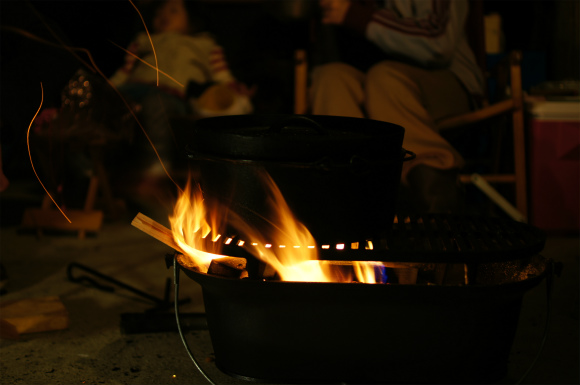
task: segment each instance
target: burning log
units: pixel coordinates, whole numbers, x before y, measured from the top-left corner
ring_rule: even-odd
[[[207,274],[209,274],[227,278],[236,278],[240,279],[249,277],[247,269],[247,261],[245,258],[233,257],[223,257],[212,260],[208,269]],[[182,254],[177,254],[176,259],[180,265],[188,269],[201,272],[198,265],[195,264],[191,259],[186,257]]]
[[[219,276],[231,278],[244,278],[248,277],[248,272],[246,269],[246,258],[228,257],[224,257],[212,260],[208,270],[208,274],[218,275]]]
[[[179,253],[176,257],[181,265],[194,270],[199,270],[198,266],[191,263],[189,259],[184,256],[184,252],[180,246],[175,242],[171,230],[162,225],[139,212],[132,222],[132,225],[149,235],[172,248]],[[246,269],[247,260],[244,258],[223,256],[212,260],[207,273],[224,277],[235,278],[244,278],[248,277],[248,273]]]

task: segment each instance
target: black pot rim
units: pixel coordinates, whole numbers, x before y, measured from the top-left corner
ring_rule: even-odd
[[[238,160],[261,160],[295,162],[314,162],[328,158],[341,162],[351,162],[353,157],[372,161],[390,159],[401,160],[401,152],[404,133],[404,128],[396,124],[368,119],[335,116],[278,114],[276,115],[245,115],[225,116],[201,119],[195,122],[191,139],[187,146],[187,153],[192,154],[196,153]]]

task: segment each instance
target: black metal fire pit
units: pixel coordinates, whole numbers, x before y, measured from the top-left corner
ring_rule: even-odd
[[[428,270],[430,266],[461,266],[465,271],[465,279],[431,282],[426,278],[413,284],[380,284],[285,282],[255,279],[232,279],[203,274],[187,267],[185,259],[177,257],[186,274],[202,286],[208,324],[218,367],[232,376],[254,381],[306,383],[487,383],[496,381],[506,374],[508,357],[516,330],[523,296],[526,292],[540,283],[550,271],[550,262],[536,254],[543,249],[544,237],[533,227],[509,221],[452,218],[444,216],[428,216],[393,224],[393,233],[402,244],[428,239],[426,244],[443,245],[432,250],[428,247],[418,247],[415,253],[408,251],[397,258],[387,250],[389,241],[376,250],[366,250],[365,260],[379,261],[385,258]],[[433,260],[426,261],[430,253]]]

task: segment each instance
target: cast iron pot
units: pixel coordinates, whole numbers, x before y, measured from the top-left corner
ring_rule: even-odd
[[[178,259],[186,275],[201,285],[209,329],[218,367],[224,372],[243,379],[269,383],[350,383],[354,384],[387,383],[444,383],[494,383],[506,375],[509,354],[515,335],[524,294],[549,276],[549,261],[540,257],[545,262],[538,274],[520,281],[502,284],[462,286],[289,282],[223,278],[200,273],[190,269]]]
[[[348,241],[353,238],[370,237],[389,230],[393,221],[403,161],[414,158],[414,154],[402,148],[404,128],[394,124],[365,119],[330,116],[302,115],[246,115],[209,118],[196,121],[186,151],[194,166],[198,166],[201,174],[201,184],[205,200],[217,200],[239,214],[248,222],[267,233],[267,221],[263,220],[271,215],[266,203],[267,193],[263,177],[264,171],[270,175],[279,188],[293,213],[310,231],[317,241]]]

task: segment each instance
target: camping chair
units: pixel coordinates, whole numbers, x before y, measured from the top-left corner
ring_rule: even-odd
[[[522,54],[518,51],[510,52],[498,63],[497,67],[489,70],[486,67],[483,2],[478,0],[471,0],[470,5],[470,14],[466,26],[471,45],[479,64],[488,80],[493,78],[502,94],[494,99],[486,94],[480,108],[458,116],[450,117],[436,123],[437,130],[445,137],[450,134],[456,136],[471,129],[476,125],[493,125],[496,117],[508,117],[512,122],[505,127],[495,124],[496,134],[491,140],[496,150],[487,163],[492,165],[489,172],[478,174],[460,174],[461,181],[465,183],[475,182],[479,186],[493,184],[513,184],[515,192],[515,209],[490,186],[485,193],[497,203],[513,217],[525,221],[527,217],[527,192],[524,123],[524,108],[521,75],[521,64]],[[308,78],[308,65],[306,49],[297,49],[295,53],[295,87],[294,114],[305,114],[308,110],[307,94]],[[513,141],[512,161],[514,166],[506,172],[501,172],[499,156],[502,152],[502,145],[511,137]],[[500,131],[511,128],[510,137]]]

